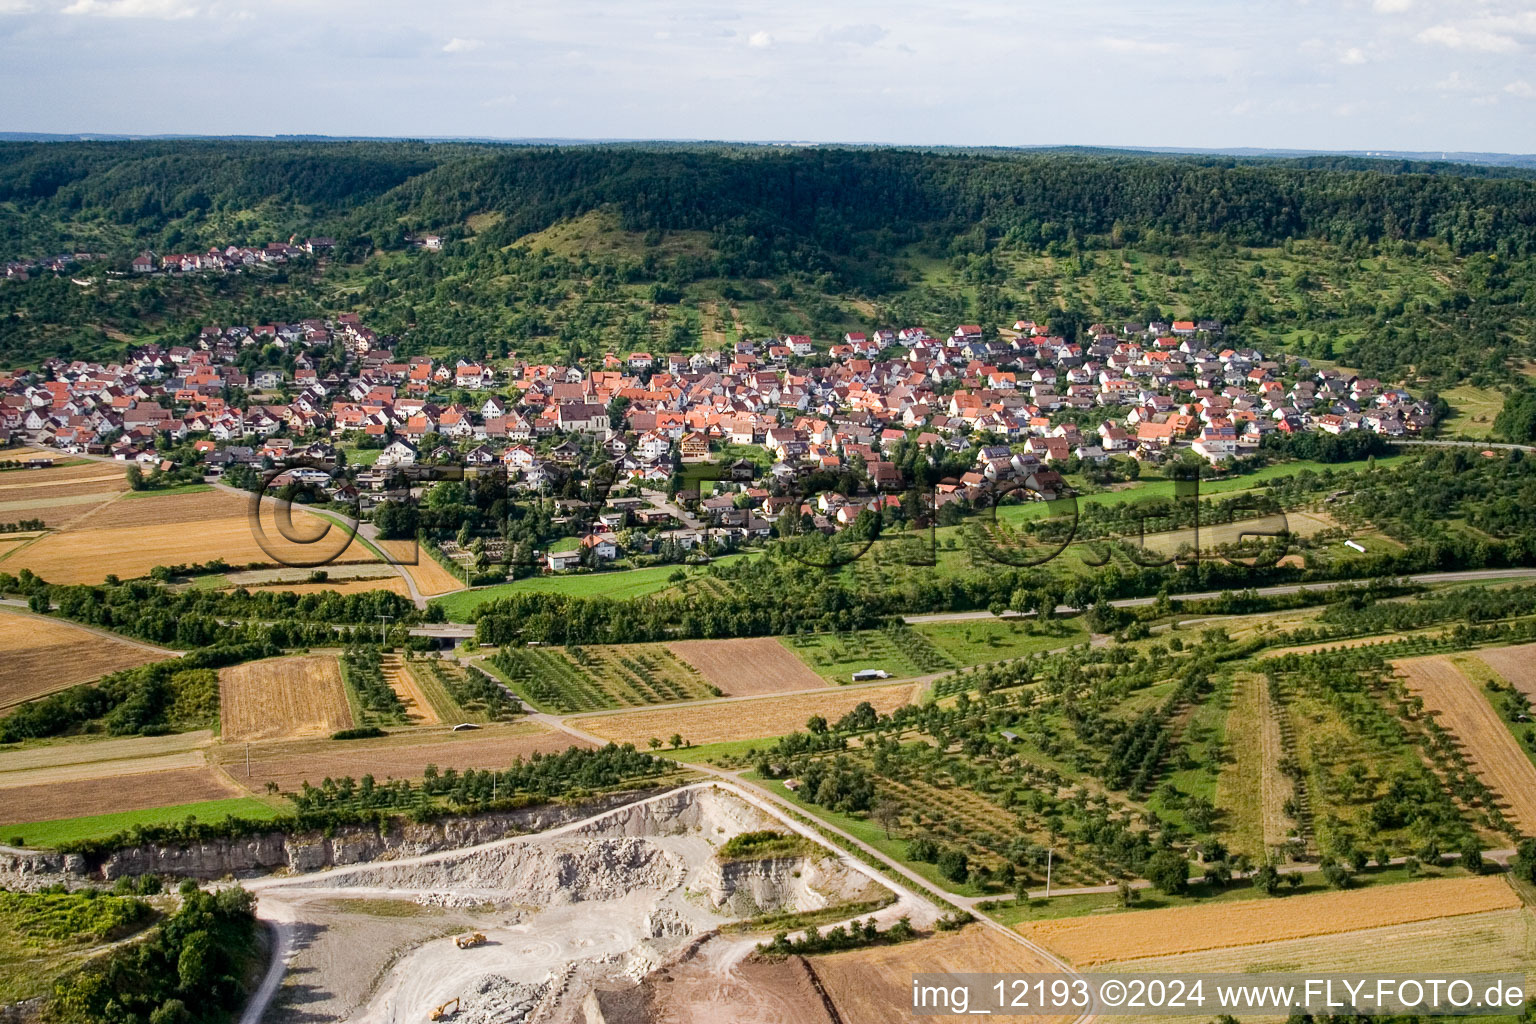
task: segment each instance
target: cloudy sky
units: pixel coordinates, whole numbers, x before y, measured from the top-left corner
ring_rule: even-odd
[[[899,0],[778,0],[774,4],[646,0],[0,0],[0,131],[714,139],[1011,145],[1059,144],[1536,152],[1536,0],[955,0],[917,4]]]

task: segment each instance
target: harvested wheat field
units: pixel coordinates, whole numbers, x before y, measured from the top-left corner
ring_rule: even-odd
[[[222,736],[227,742],[325,736],[354,725],[337,659],[331,655],[308,655],[263,660],[224,668],[219,674]]]
[[[220,558],[233,565],[284,562],[301,565],[335,556],[333,561],[354,562],[378,561],[378,556],[355,538],[348,543],[347,531],[338,524],[295,508],[285,531],[278,526],[275,502],[263,501],[259,524],[267,546],[263,547],[249,518],[251,503],[246,497],[219,491],[122,498],[72,523],[69,528],[45,537],[7,559],[7,572],[27,567],[52,584],[99,583],[110,573],[126,579],[146,575],[154,566],[204,562]]]
[[[1080,967],[1326,935],[1517,908],[1521,906],[1519,896],[1501,876],[1486,876],[1420,881],[1353,890],[1277,898],[1263,898],[1199,906],[1191,906],[1022,923],[1017,930]]]
[[[0,816],[7,825],[111,813],[246,795],[220,771],[206,766],[123,775],[113,777],[6,788],[0,801]]]
[[[917,941],[891,946],[809,957],[810,966],[844,1021],[866,1024],[895,1024],[912,1020],[912,977],[914,973],[1052,973],[1057,969],[1021,945],[980,924]],[[1044,1022],[1070,1019],[1065,1017],[1009,1016],[1010,1021]],[[926,1020],[961,1020],[965,1015],[943,1015],[920,1018]]]
[[[422,691],[414,673],[405,667],[401,654],[389,653],[381,657],[381,671],[384,681],[392,688],[404,707],[409,721],[414,724],[436,725],[441,723],[441,719]]]
[[[93,771],[100,775],[131,773],[131,765],[138,760],[192,752],[212,744],[214,739],[211,729],[149,737],[105,738],[86,736],[47,741],[17,749],[0,750],[0,774],[52,770],[73,766],[94,765]]]
[[[51,618],[8,609],[0,609],[0,660],[4,666],[0,673],[0,709],[76,684],[92,681],[112,672],[172,657],[172,652],[123,640],[111,639]]]
[[[124,473],[120,471],[102,473],[99,467],[72,467],[35,471],[21,471],[0,477],[0,503],[19,503],[86,494],[119,494],[127,489]],[[80,470],[92,470],[83,474]]]
[[[1460,740],[1473,768],[1505,806],[1505,814],[1528,835],[1536,828],[1536,768],[1526,756],[1518,741],[1475,684],[1447,658],[1438,656],[1400,660],[1394,663],[1411,692],[1423,698],[1426,709],[1436,714],[1439,722]]]
[[[693,667],[727,696],[747,696],[826,688],[828,683],[774,637],[747,639],[678,641],[667,645],[670,651]]]
[[[1529,908],[1516,908],[1330,935],[1273,942],[1176,956],[1142,959],[1129,966],[1137,972],[1158,973],[1202,972],[1241,973],[1296,971],[1371,973],[1411,972],[1431,969],[1445,973],[1466,972],[1536,971],[1536,917]]]
[[[417,589],[424,596],[435,596],[465,588],[464,578],[449,573],[427,550],[418,548],[414,541],[375,541],[376,546],[390,558],[401,560],[401,567],[409,574]],[[403,564],[414,559],[415,564]]]
[[[15,788],[98,779],[184,769],[200,769],[208,763],[202,750],[188,750],[181,752],[113,760],[78,762],[47,767],[10,769],[8,764],[0,763],[0,795]]]
[[[1476,652],[1476,656],[1501,677],[1531,700],[1536,702],[1536,643],[1515,646],[1487,649]]]
[[[417,779],[428,764],[460,770],[504,767],[519,757],[526,758],[535,753],[553,753],[586,743],[565,734],[531,723],[518,723],[459,733],[446,730],[395,735],[381,740],[317,741],[264,745],[251,748],[251,774],[246,777],[244,748],[225,748],[217,756],[239,783],[261,793],[269,780],[286,792],[297,791],[306,780],[318,785],[325,777],[374,775],[376,779]]]
[[[1260,653],[1260,658],[1271,658],[1291,654],[1308,654],[1328,650],[1352,649],[1394,642],[1404,636],[1418,635],[1427,636],[1436,636],[1441,631],[1433,630],[1414,633],[1395,634],[1386,636],[1365,636],[1289,647],[1268,649]]]
[[[888,713],[917,699],[923,684],[904,684],[870,687],[858,687],[786,697],[766,697],[577,717],[572,721],[584,731],[621,743],[630,742],[643,747],[652,736],[665,739],[676,732],[693,745],[778,736],[805,729],[808,718],[819,714],[832,723],[866,700],[880,713]]]

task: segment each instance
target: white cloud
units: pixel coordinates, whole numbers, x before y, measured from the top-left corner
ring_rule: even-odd
[[[1463,79],[1459,71],[1452,71],[1447,77],[1437,82],[1435,87],[1441,91],[1462,91],[1472,87],[1471,83]]]
[[[1433,26],[1420,32],[1416,38],[1420,42],[1441,45],[1453,49],[1495,53],[1510,53],[1519,50],[1519,42],[1512,36],[1507,34],[1469,25],[1464,27],[1447,23]]]
[[[27,13],[31,11],[32,7],[29,0],[0,0],[0,15],[7,14],[16,14]]]
[[[1373,9],[1379,13],[1399,13],[1409,10],[1414,4],[1414,0],[1373,0]]]
[[[1529,98],[1536,97],[1536,89],[1528,82],[1524,80],[1516,80],[1505,85],[1503,91],[1508,94],[1521,98]]]
[[[482,40],[455,37],[442,47],[442,52],[449,53],[455,53],[470,52],[481,48],[484,44]]]
[[[861,46],[870,46],[885,39],[889,34],[887,29],[877,24],[856,24],[824,29],[820,34],[821,41],[828,43]]]
[[[1346,65],[1359,65],[1367,63],[1368,58],[1363,50],[1358,47],[1351,47],[1343,52],[1340,57],[1340,62]]]
[[[773,36],[766,31],[761,30],[751,34],[748,40],[748,46],[754,48],[768,48],[772,46],[774,42]]]
[[[498,107],[508,107],[517,104],[519,98],[514,94],[507,94],[502,96],[489,99],[483,102],[482,106],[491,108]]]
[[[170,20],[191,17],[197,13],[197,7],[182,0],[78,0],[62,9],[62,13],[72,15],[95,15],[109,17],[136,18],[152,18]]]
[[[1154,42],[1144,39],[1139,39],[1116,37],[1102,37],[1095,41],[1097,46],[1112,53],[1127,54],[1140,54],[1144,55],[1172,53],[1175,48],[1172,43]]]

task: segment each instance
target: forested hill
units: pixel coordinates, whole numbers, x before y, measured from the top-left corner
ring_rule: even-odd
[[[695,149],[610,146],[555,148],[398,143],[189,142],[0,144],[0,240],[7,255],[20,255],[30,235],[43,242],[48,225],[125,245],[202,243],[204,222],[251,231],[304,217],[304,230],[368,238],[379,248],[400,245],[400,223],[437,230],[477,213],[500,212],[505,218],[495,231],[508,240],[598,208],[615,207],[630,230],[703,230],[742,237],[789,259],[799,259],[807,243],[830,253],[846,252],[867,232],[887,232],[904,239],[964,232],[978,227],[1028,243],[1122,231],[1222,237],[1248,245],[1274,244],[1287,238],[1443,240],[1458,252],[1498,249],[1514,255],[1536,251],[1536,180],[1527,175],[1492,176],[1487,168],[1334,158],[1264,161],[1228,159],[1008,153],[973,155],[879,149],[728,147]]]
[[[956,156],[908,151],[817,149],[782,152],[661,152],[590,148],[496,153],[449,162],[406,183],[359,212],[374,230],[387,227],[389,215],[442,224],[488,209],[507,214],[500,230],[514,237],[606,204],[618,208],[628,229],[695,229],[814,240],[829,251],[847,247],[858,232],[956,234],[980,225],[998,234],[1016,233],[1025,242],[1111,232],[1116,227],[1197,236],[1217,234],[1248,245],[1311,237],[1340,241],[1386,238],[1442,238],[1460,251],[1493,248],[1503,241],[1520,254],[1536,250],[1536,180],[1331,170],[1302,165],[1062,156]]]
[[[1332,157],[1266,159],[1092,152],[932,151],[858,147],[627,145],[541,146],[392,142],[158,141],[0,144],[0,261],[81,250],[108,254],[116,268],[73,285],[65,273],[0,287],[0,364],[35,363],[48,355],[117,355],[126,344],[193,338],[204,323],[264,323],[351,311],[400,341],[400,351],[483,358],[518,353],[572,359],[625,348],[676,351],[776,333],[806,333],[825,344],[846,331],[915,323],[942,330],[959,323],[1006,324],[1021,316],[1046,319],[1068,334],[1095,320],[1213,317],[1234,327],[1233,340],[1340,362],[1386,379],[1432,385],[1510,380],[1536,357],[1536,174],[1510,169]],[[137,252],[173,253],[284,240],[293,235],[336,238],[330,257],[237,275],[120,276]],[[412,250],[410,234],[442,235],[442,252]]]

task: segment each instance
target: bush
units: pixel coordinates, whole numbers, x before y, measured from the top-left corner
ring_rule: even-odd
[[[1158,891],[1168,895],[1175,895],[1183,892],[1188,882],[1188,862],[1183,855],[1173,850],[1160,850],[1147,861],[1146,877]]]
[[[347,740],[383,737],[389,735],[386,731],[376,726],[363,726],[345,729],[334,732],[330,738],[334,740]]]

